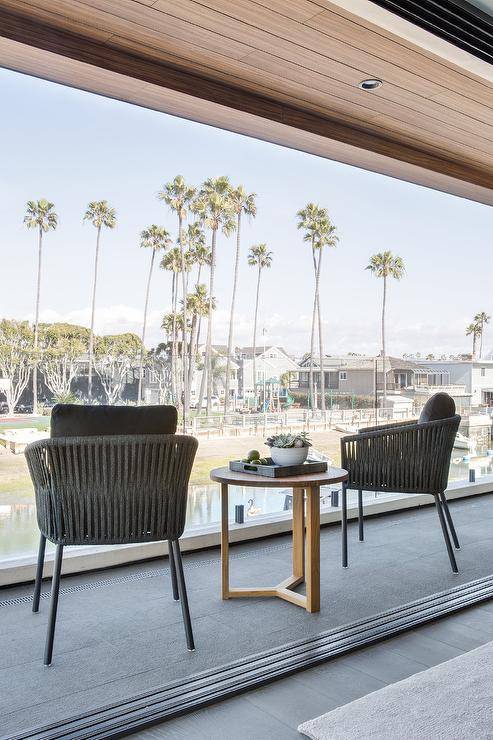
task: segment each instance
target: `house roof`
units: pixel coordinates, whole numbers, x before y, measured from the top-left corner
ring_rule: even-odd
[[[324,370],[343,370],[347,369],[354,370],[374,370],[375,358],[377,361],[378,371],[382,371],[382,360],[381,356],[374,357],[362,356],[332,356],[326,355],[324,358]],[[423,371],[423,366],[416,362],[395,357],[389,356],[386,359],[386,370],[406,370]],[[310,363],[310,357],[307,356],[300,362],[300,366],[307,368]],[[319,358],[314,357],[314,367],[319,368]]]
[[[227,345],[219,344],[213,344],[212,347],[213,350],[222,355],[227,356],[228,352],[228,347]]]
[[[237,348],[237,353],[241,355],[245,354],[249,358],[253,357],[253,345],[248,347],[241,347]],[[283,347],[276,345],[266,345],[265,352],[275,349],[280,351],[290,359],[292,359],[290,355],[286,351]],[[264,353],[264,349],[263,345],[255,347],[255,355],[256,357]]]

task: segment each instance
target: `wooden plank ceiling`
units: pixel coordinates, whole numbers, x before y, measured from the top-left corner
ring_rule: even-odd
[[[327,0],[43,0],[0,0],[0,65],[299,148],[493,204],[493,83]],[[360,90],[357,83],[368,77],[383,79],[383,87],[372,92]]]

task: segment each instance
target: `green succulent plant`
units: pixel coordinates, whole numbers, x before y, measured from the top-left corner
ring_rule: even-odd
[[[310,447],[312,443],[307,433],[305,431],[297,434],[290,434],[292,433],[274,435],[268,438],[265,443],[269,447],[283,448],[306,447]]]

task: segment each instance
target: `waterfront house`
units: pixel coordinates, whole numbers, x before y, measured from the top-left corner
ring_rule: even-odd
[[[493,359],[483,359],[464,358],[455,360],[423,360],[417,361],[421,367],[425,368],[432,379],[442,373],[448,377],[451,384],[464,386],[466,392],[470,397],[471,406],[482,406],[493,407]]]
[[[386,386],[389,397],[396,394],[415,400],[420,404],[428,397],[439,390],[447,391],[461,407],[469,403],[470,394],[464,382],[452,381],[448,368],[440,368],[436,362],[425,365],[417,361],[388,356],[385,361]],[[381,356],[372,357],[355,355],[339,356],[330,356],[326,355],[324,359],[324,378],[325,388],[336,403],[338,397],[348,396],[369,398],[381,395],[383,388],[384,361]],[[299,364],[300,368],[298,389],[307,393],[309,389],[310,365],[310,356],[306,354]],[[318,391],[320,388],[320,357],[314,357],[314,382]]]

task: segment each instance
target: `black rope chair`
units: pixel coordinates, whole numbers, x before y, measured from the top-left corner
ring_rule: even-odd
[[[27,446],[25,453],[35,491],[38,526],[41,532],[32,610],[38,613],[46,543],[47,539],[56,545],[49,619],[44,660],[45,665],[51,665],[64,546],[129,544],[168,540],[173,598],[181,601],[188,650],[195,649],[179,543],[185,524],[188,483],[198,443],[194,437],[175,435],[177,416],[175,407],[87,407],[71,405],[58,405],[53,408],[51,427],[52,438],[38,441]]]
[[[362,429],[358,434],[341,438],[341,465],[348,471],[349,477],[342,489],[342,567],[348,566],[347,521],[347,489],[358,490],[358,510],[359,540],[364,541],[363,509],[363,490],[412,494],[429,494],[434,496],[439,519],[453,573],[459,573],[449,534],[449,529],[455,548],[459,550],[459,543],[445,495],[448,479],[450,458],[461,417],[455,414],[455,404],[452,398],[444,393],[437,393],[427,401],[418,420],[390,424]]]

